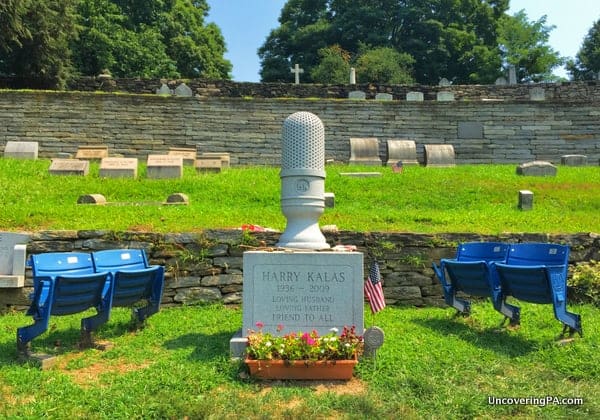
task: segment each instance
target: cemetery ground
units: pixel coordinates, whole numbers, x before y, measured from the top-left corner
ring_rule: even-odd
[[[600,171],[597,166],[577,167],[560,166],[556,177],[516,176],[516,165],[460,165],[450,168],[430,168],[408,165],[400,175],[385,167],[335,165],[326,166],[327,176],[324,190],[335,194],[335,208],[326,208],[319,225],[336,225],[340,230],[359,231],[392,231],[421,233],[470,232],[493,234],[505,232],[538,232],[555,233],[600,232]],[[92,163],[88,176],[61,176],[48,174],[49,160],[26,160],[0,159],[0,183],[2,190],[0,197],[0,230],[17,231],[104,229],[117,231],[194,232],[212,228],[240,228],[244,223],[284,230],[286,221],[280,209],[280,188],[279,167],[233,167],[220,173],[206,174],[196,173],[193,167],[185,166],[182,179],[147,179],[144,164],[140,165],[137,179],[115,179],[98,177],[98,163]],[[519,190],[531,190],[534,194],[532,211],[522,211],[517,208]],[[87,194],[102,194],[108,205],[77,204],[78,198]],[[188,195],[189,205],[160,205],[174,192]],[[355,172],[380,172],[382,176],[365,178],[349,177],[341,174]]]
[[[97,332],[96,338],[114,343],[111,350],[77,350],[80,316],[55,317],[51,321],[52,330],[33,341],[33,350],[58,355],[57,365],[45,371],[16,361],[15,330],[31,320],[21,312],[0,316],[0,418],[104,418],[108,419],[165,418],[524,418],[600,418],[600,351],[600,308],[589,305],[570,305],[572,310],[583,315],[585,336],[565,345],[557,344],[556,337],[561,329],[549,305],[522,304],[522,323],[519,329],[498,328],[501,317],[487,300],[474,303],[471,318],[454,317],[452,308],[387,307],[375,316],[375,324],[385,330],[385,342],[374,359],[363,359],[349,382],[303,381],[256,381],[246,375],[244,363],[228,359],[229,339],[241,325],[242,309],[213,305],[165,308],[149,319],[146,328],[135,332],[129,330],[129,310],[116,308],[110,321]],[[490,398],[530,398],[529,404],[490,404]],[[371,326],[371,314],[366,306],[366,325]]]
[[[474,302],[470,318],[455,317],[453,308],[387,307],[373,318],[365,306],[365,326],[377,325],[385,331],[385,342],[374,359],[363,359],[350,382],[296,381],[261,382],[248,377],[243,363],[229,359],[229,340],[242,324],[242,309],[218,304],[164,308],[149,319],[144,330],[130,331],[130,310],[115,307],[110,321],[96,332],[97,339],[109,341],[115,346],[105,351],[77,349],[81,315],[52,317],[49,331],[32,342],[33,351],[58,355],[57,365],[47,371],[17,360],[15,329],[31,323],[31,317],[19,312],[0,315],[0,417],[15,418],[395,418],[600,418],[600,308],[591,304],[569,304],[569,309],[582,315],[584,335],[564,345],[556,341],[561,327],[554,317],[551,305],[520,304],[522,312],[521,328],[499,328],[501,317],[487,299]],[[551,233],[600,232],[600,172],[598,167],[559,167],[557,177],[524,177],[515,175],[515,165],[460,165],[453,168],[406,167],[399,175],[387,167],[327,166],[326,190],[335,193],[335,207],[326,209],[319,224],[336,224],[340,230],[374,231],[443,232],[546,232]],[[98,165],[93,163],[87,177],[49,175],[49,160],[25,161],[0,159],[1,206],[0,230],[20,231],[101,229],[119,231],[190,232],[213,228],[236,228],[248,223],[284,230],[285,221],[280,209],[279,167],[232,168],[218,174],[200,174],[186,166],[182,180],[146,180],[144,166],[140,165],[137,179],[105,179],[98,177]],[[518,190],[534,191],[534,210],[522,211],[517,208]],[[77,198],[85,194],[104,194],[108,205],[77,205]],[[191,204],[166,206],[159,204],[176,191],[188,195]],[[381,171],[381,176],[373,178],[352,178],[340,174],[351,171]],[[522,399],[512,404],[489,403]]]

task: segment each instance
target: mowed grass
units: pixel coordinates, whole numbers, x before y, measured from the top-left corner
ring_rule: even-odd
[[[502,317],[489,302],[474,303],[471,318],[453,317],[454,310],[437,308],[388,307],[375,316],[375,323],[385,331],[385,341],[374,359],[362,359],[355,371],[355,376],[350,382],[290,381],[260,382],[248,377],[243,363],[228,359],[229,339],[241,325],[242,310],[219,305],[167,308],[150,318],[145,329],[133,332],[128,329],[129,311],[121,308],[115,309],[110,321],[97,332],[97,338],[111,341],[115,346],[109,351],[77,350],[80,316],[53,317],[49,331],[33,341],[33,350],[58,355],[57,365],[46,371],[16,361],[15,329],[30,323],[31,318],[19,313],[0,316],[0,418],[53,419],[75,418],[98,419],[205,418],[316,418],[380,419],[403,418],[463,419],[468,418],[564,418],[587,419],[600,418],[600,309],[589,305],[575,305],[569,309],[582,314],[585,336],[562,346],[555,340],[562,327],[553,315],[551,306],[522,303],[522,323],[519,329],[497,328]],[[488,402],[492,398],[530,398],[529,404],[496,405]],[[582,405],[560,404],[564,398],[582,398]],[[366,325],[371,325],[371,313],[365,308]]]
[[[336,225],[341,230],[430,233],[451,232],[475,232],[483,234],[495,234],[503,232],[538,232],[555,233],[600,232],[600,167],[559,167],[557,177],[526,177],[516,175],[516,165],[460,165],[453,168],[431,168],[407,166],[402,174],[395,174],[387,167],[361,167],[336,165],[327,167],[326,191],[335,193],[335,207],[326,209],[319,221],[320,225]],[[66,229],[82,230],[103,229],[118,231],[191,232],[212,228],[237,228],[246,223],[283,230],[287,222],[280,209],[280,188],[279,167],[235,167],[218,174],[200,174],[190,167],[185,167],[183,180],[147,180],[144,165],[140,164],[137,180],[98,178],[98,163],[93,163],[87,177],[49,175],[50,160],[41,159],[36,161],[0,159],[0,175],[1,195],[0,230],[23,231]],[[517,209],[519,189],[534,192],[534,206],[532,212]],[[102,206],[77,204],[78,197],[86,194],[102,194],[110,204]],[[185,193],[191,202],[188,206],[161,205],[172,193]],[[341,173],[355,171],[378,171],[381,177],[367,178],[346,177]]]

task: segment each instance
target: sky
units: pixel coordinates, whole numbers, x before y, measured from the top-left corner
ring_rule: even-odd
[[[225,56],[233,65],[232,76],[234,81],[260,82],[260,62],[257,51],[271,31],[279,26],[278,18],[286,0],[207,0],[210,7],[209,15],[206,21],[217,23],[225,39],[227,50]],[[543,15],[547,16],[546,25],[552,25],[556,28],[550,32],[549,44],[554,50],[559,52],[561,56],[574,58],[580,48],[584,38],[595,21],[600,18],[600,0],[510,0],[509,15],[524,9],[529,21],[538,21]],[[557,75],[567,77],[565,70],[561,68],[554,71]],[[294,75],[290,73],[290,80],[292,83]]]

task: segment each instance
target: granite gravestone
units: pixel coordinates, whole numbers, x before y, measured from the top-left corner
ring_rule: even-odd
[[[39,146],[37,142],[8,141],[7,142],[4,151],[4,158],[23,159],[27,159],[36,160],[38,157]]]
[[[413,91],[406,93],[406,101],[415,102],[420,102],[424,101],[424,94],[421,92]]]
[[[358,333],[362,335],[364,331],[363,254],[358,252],[331,251],[327,252],[317,251],[329,247],[318,226],[318,219],[325,207],[324,128],[320,120],[316,115],[306,112],[298,112],[289,116],[284,123],[282,133],[281,200],[282,210],[287,219],[287,226],[277,245],[285,250],[269,251],[248,251],[243,254],[243,328],[230,342],[231,355],[235,357],[242,357],[245,351],[248,331],[257,329],[257,323],[261,324],[263,330],[276,334],[315,330],[321,334],[326,334],[333,328],[340,330],[345,326],[355,326]]]
[[[76,159],[89,160],[100,160],[104,158],[108,157],[108,146],[86,145],[84,146],[79,146],[75,156]]]
[[[169,156],[182,156],[184,165],[194,165],[196,158],[197,153],[195,148],[174,147],[170,147],[168,153]]]
[[[157,155],[149,155],[147,159],[147,177],[153,179],[174,179],[183,177],[183,159],[179,156]]]
[[[411,140],[392,139],[387,141],[388,156],[387,165],[392,166],[396,164],[400,161],[404,165],[418,165],[416,146],[415,141]]]
[[[382,162],[379,156],[379,142],[377,138],[350,138],[350,155],[349,164],[364,165],[381,166]]]
[[[29,235],[9,232],[0,232],[0,288],[19,288],[24,286],[25,272],[26,245],[29,241]]]
[[[125,158],[109,157],[101,160],[99,172],[99,177],[114,178],[137,178],[138,162],[138,158]]]
[[[425,153],[425,165],[428,167],[450,167],[455,166],[455,160],[454,149],[452,145],[446,144],[437,144],[433,145],[424,145]]]
[[[350,93],[349,91],[348,97],[349,99],[364,100],[366,99],[366,93],[362,91],[351,91]]]
[[[49,173],[53,175],[66,175],[87,176],[89,172],[89,168],[90,164],[88,160],[70,159],[52,159],[51,164],[49,168]]]

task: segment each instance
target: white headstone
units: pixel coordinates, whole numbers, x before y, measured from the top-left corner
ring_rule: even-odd
[[[421,92],[413,91],[406,93],[406,101],[424,101],[424,94]]]
[[[193,96],[193,92],[191,88],[184,83],[181,83],[175,90],[174,92],[176,96],[185,97],[191,97]]]
[[[36,160],[38,157],[38,153],[39,147],[38,142],[7,141],[4,151],[4,158],[23,159],[27,159]]]
[[[147,159],[147,177],[153,179],[166,179],[183,178],[183,159],[179,156],[157,155],[149,155]]]
[[[451,84],[451,82],[446,78],[442,78],[439,82],[438,86],[444,86],[444,87],[452,85]]]
[[[535,87],[530,90],[530,100],[535,101],[544,101],[545,99],[545,91],[543,88],[539,87]]]
[[[350,155],[349,164],[381,166],[382,162],[379,156],[379,142],[377,138],[350,138]]]
[[[508,84],[507,80],[503,77],[500,77],[495,80],[495,85],[499,86],[503,86]]]
[[[161,95],[170,95],[174,93],[174,91],[173,90],[169,88],[167,84],[163,83],[159,89],[156,89],[156,94]]]
[[[356,71],[354,67],[350,68],[350,84],[352,85],[356,84]]]
[[[393,100],[393,95],[388,93],[377,93],[375,98],[376,100],[385,101],[389,101]]]
[[[418,165],[419,163],[417,159],[416,144],[413,140],[391,139],[387,141],[388,156],[387,165],[390,166],[396,165],[400,161],[404,165]]]
[[[366,93],[361,91],[352,91],[348,93],[348,98],[351,99],[365,100],[366,98]]]
[[[0,232],[0,288],[18,288],[24,286],[25,272],[26,245],[29,241],[29,235],[9,232]]]
[[[425,165],[428,167],[451,167],[455,166],[455,158],[454,149],[452,145],[448,144],[430,144],[424,146],[425,152]]]
[[[439,91],[441,92],[437,92],[437,101],[441,102],[448,101],[453,101],[455,100],[454,93],[449,91]]]
[[[296,64],[295,63],[294,68],[290,68],[290,72],[293,73],[294,73],[295,79],[295,84],[299,84],[300,82],[300,74],[303,73],[304,73],[304,69],[300,68],[299,65],[300,64]]]
[[[516,69],[514,65],[510,65],[508,70],[508,74],[509,78],[508,83],[511,85],[517,84],[517,82]]]

